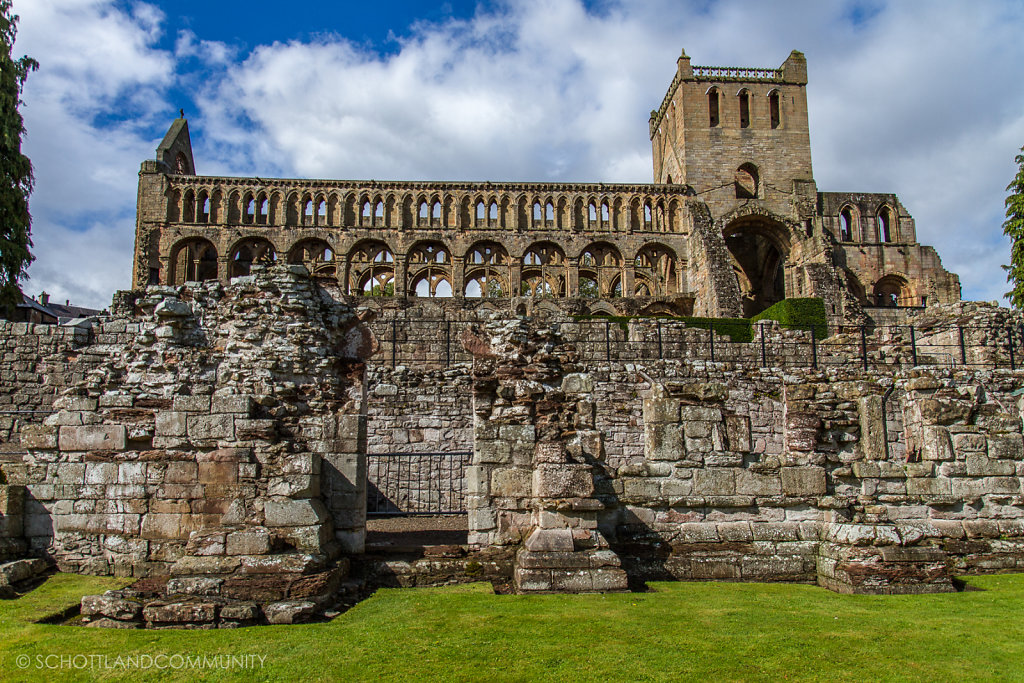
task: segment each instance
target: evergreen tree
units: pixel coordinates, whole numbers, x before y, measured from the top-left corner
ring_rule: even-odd
[[[33,183],[32,168],[29,159],[21,153],[21,138],[25,131],[21,114],[18,109],[23,85],[28,73],[38,67],[38,62],[26,56],[16,60],[11,57],[18,17],[11,14],[12,0],[0,0],[0,125],[0,306],[8,308],[22,301],[18,282],[25,274],[26,268],[33,258],[29,251],[31,244],[28,199]]]
[[[1020,309],[1024,308],[1024,146],[1014,160],[1019,166],[1018,172],[1012,182],[1006,188],[1009,194],[1005,202],[1007,219],[1003,224],[1004,233],[1012,239],[1010,265],[1002,267],[1008,271],[1007,278],[1012,286],[1011,291],[1005,294],[1013,307]]]

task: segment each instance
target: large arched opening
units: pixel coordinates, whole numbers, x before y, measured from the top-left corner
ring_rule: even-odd
[[[788,233],[784,225],[765,216],[747,216],[729,223],[723,231],[724,240],[732,258],[734,271],[738,281],[741,297],[742,314],[746,317],[756,315],[786,297],[785,278],[785,267],[790,248]]]

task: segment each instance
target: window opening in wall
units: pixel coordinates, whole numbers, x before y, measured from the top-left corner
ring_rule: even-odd
[[[744,89],[739,92],[739,97],[740,128],[748,128],[750,124],[749,97],[748,91]]]
[[[368,200],[364,200],[362,206],[362,210],[361,214],[364,219],[368,219],[372,217],[372,205]],[[368,220],[364,220],[364,224],[368,224],[370,222]]]
[[[880,240],[887,243],[893,241],[891,229],[891,217],[888,207],[883,207],[879,212],[877,216],[878,232]]]
[[[609,208],[607,202],[603,202],[601,208],[601,215],[602,219],[606,224],[609,220],[609,215],[610,217]]]
[[[548,221],[553,221],[555,216],[553,203],[547,202],[545,210],[545,219]]]
[[[384,205],[382,201],[378,201],[376,204],[375,213],[375,218],[378,219],[376,223],[380,224],[383,222],[384,214]]]
[[[841,241],[852,241],[852,214],[849,208],[847,207],[840,212],[840,237]]]
[[[479,221],[483,221],[485,217],[485,206],[483,201],[478,201],[476,205],[476,219]]]
[[[540,203],[538,202],[533,204],[533,217],[534,221],[539,221],[543,219],[543,210]]]
[[[805,219],[804,222],[805,232],[807,237],[813,237],[813,223],[811,219]]]
[[[498,220],[498,207],[496,202],[492,201],[489,208],[489,218],[492,220]]]
[[[210,201],[205,192],[200,194],[198,204],[199,208],[198,217],[198,221],[202,223],[208,223],[210,219]]]
[[[588,204],[588,221],[592,222],[596,222],[597,218],[597,210],[595,205],[592,202]]]
[[[737,198],[750,199],[758,197],[759,181],[758,168],[749,162],[740,166],[737,170],[734,177],[735,193]]]
[[[720,121],[719,116],[719,97],[717,89],[713,88],[708,91],[709,127],[717,127]]]
[[[437,219],[441,218],[442,209],[440,201],[434,201],[432,208],[432,218]]]
[[[261,225],[265,225],[268,223],[269,209],[269,200],[264,196],[259,200],[257,218],[256,222]]]
[[[254,223],[255,221],[256,204],[254,199],[249,198],[246,204],[245,223],[250,224]]]
[[[768,96],[769,100],[770,127],[773,129],[779,128],[781,122],[780,113],[780,105],[778,92],[773,90]]]
[[[650,227],[652,220],[652,212],[651,207],[649,203],[645,203],[643,209],[644,207],[644,222],[646,227]]]
[[[429,219],[429,205],[424,201],[419,204],[419,217],[422,219]]]
[[[309,225],[313,223],[314,210],[313,203],[311,199],[307,199],[305,203],[304,208],[303,214],[304,218],[303,225]]]

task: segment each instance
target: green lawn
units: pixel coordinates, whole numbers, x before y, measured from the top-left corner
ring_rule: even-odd
[[[0,680],[72,679],[247,680],[695,680],[981,680],[1024,680],[1024,574],[970,578],[970,584],[985,590],[926,596],[841,596],[816,587],[774,584],[660,583],[648,594],[565,596],[496,596],[483,584],[451,588],[383,590],[330,623],[214,631],[120,631],[32,623],[77,602],[81,595],[120,585],[117,579],[57,575],[28,595],[14,601],[0,601]],[[263,668],[228,671],[166,668],[181,659],[162,659],[163,669],[39,669],[36,662],[60,666],[56,655],[105,655],[112,666],[117,656],[162,655],[258,655],[265,658]],[[28,655],[29,669],[18,668],[18,657]],[[88,661],[80,656],[71,666]]]

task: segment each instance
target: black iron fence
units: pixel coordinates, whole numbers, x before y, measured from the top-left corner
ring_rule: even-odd
[[[466,468],[470,463],[472,451],[453,451],[449,452],[398,452],[367,454],[367,514],[373,516],[465,514]]]
[[[628,322],[600,319],[555,323],[566,342],[574,344],[582,361],[643,361],[685,359],[738,364],[745,367],[788,367],[858,366],[862,368],[932,366],[1017,369],[1024,361],[1024,326],[908,325],[845,326],[826,337],[812,330],[791,329],[784,325],[752,325],[750,339],[737,338],[670,319],[635,319]],[[472,355],[462,347],[462,331],[478,323],[443,319],[383,320],[373,326],[382,349],[370,362],[391,366],[444,367],[472,361]]]

